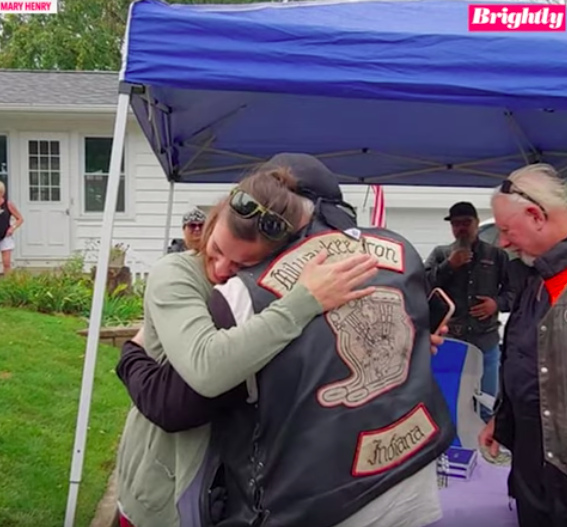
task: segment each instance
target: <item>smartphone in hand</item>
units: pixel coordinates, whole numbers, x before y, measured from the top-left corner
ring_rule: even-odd
[[[436,288],[432,290],[428,300],[430,316],[430,328],[431,334],[439,334],[441,328],[447,324],[455,311],[455,304],[447,294],[440,288]]]

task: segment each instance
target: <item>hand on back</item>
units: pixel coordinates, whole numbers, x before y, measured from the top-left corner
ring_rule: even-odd
[[[366,254],[355,255],[341,261],[332,263],[325,262],[328,256],[325,251],[321,251],[305,266],[299,279],[299,283],[306,287],[321,305],[325,312],[339,307],[353,300],[359,299],[371,294],[377,289],[373,285],[357,289],[377,274],[378,270],[376,258]]]

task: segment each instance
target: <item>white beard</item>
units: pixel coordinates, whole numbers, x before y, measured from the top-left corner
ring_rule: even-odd
[[[536,257],[520,252],[519,255],[520,258],[524,264],[530,267],[533,267]]]

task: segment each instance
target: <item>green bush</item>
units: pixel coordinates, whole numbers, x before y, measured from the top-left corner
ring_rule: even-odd
[[[37,274],[33,274],[25,270],[15,270],[0,281],[0,305],[8,307],[20,307],[47,314],[59,313],[72,315],[88,318],[90,313],[93,290],[93,279],[84,272],[84,258],[78,254],[69,259],[62,267]],[[103,312],[103,325],[122,325],[143,317],[143,284],[136,284],[129,292],[126,287],[120,286],[110,293],[106,291]]]

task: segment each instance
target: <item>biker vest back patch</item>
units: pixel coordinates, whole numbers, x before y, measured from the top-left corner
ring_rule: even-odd
[[[351,302],[327,313],[325,317],[335,336],[336,351],[352,373],[349,377],[333,384],[320,388],[317,398],[321,406],[330,407],[341,405],[353,408],[362,405],[405,382],[407,378],[415,334],[413,324],[405,309],[403,292],[391,287],[377,287],[376,291],[368,296]],[[276,258],[260,277],[259,285],[269,290],[280,298],[295,285],[305,264],[321,250],[327,251],[329,255],[327,261],[331,263],[343,260],[356,254],[371,254],[378,259],[378,267],[400,273],[404,273],[404,254],[403,245],[395,241],[369,234],[357,242],[339,232],[330,232],[311,237],[293,247]]]

